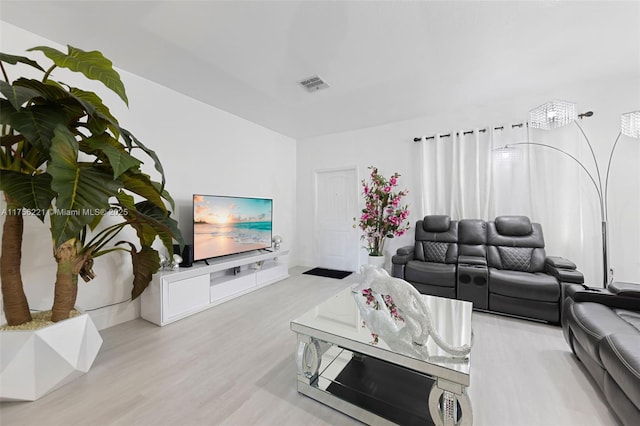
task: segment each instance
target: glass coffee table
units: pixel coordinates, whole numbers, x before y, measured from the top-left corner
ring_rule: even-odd
[[[466,389],[470,384],[470,355],[464,358],[455,358],[437,346],[431,337],[427,342],[428,354],[420,355],[390,348],[381,338],[376,344],[370,331],[364,325],[354,298],[357,285],[340,292],[291,322],[291,329],[297,333],[297,391],[368,424],[408,424],[471,425],[473,420],[471,405]],[[422,295],[431,312],[434,326],[445,341],[456,346],[471,345],[472,335],[471,322],[472,306],[469,302]]]

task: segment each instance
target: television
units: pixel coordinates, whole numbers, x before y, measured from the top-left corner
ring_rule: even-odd
[[[272,233],[273,199],[193,194],[193,235],[194,239],[193,252],[193,260],[197,261],[267,248],[271,246]]]

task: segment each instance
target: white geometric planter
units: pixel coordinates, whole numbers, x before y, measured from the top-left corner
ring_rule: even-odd
[[[0,401],[33,401],[88,372],[102,344],[102,339],[89,315],[83,314],[67,319],[41,329],[30,331],[0,331]]]

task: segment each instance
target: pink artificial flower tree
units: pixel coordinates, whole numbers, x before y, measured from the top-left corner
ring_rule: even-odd
[[[366,241],[369,254],[375,256],[382,256],[386,239],[401,236],[409,229],[409,224],[405,222],[409,216],[408,205],[401,205],[401,198],[407,195],[407,190],[394,192],[394,188],[397,186],[400,175],[396,172],[388,180],[381,175],[376,167],[370,166],[371,171],[369,183],[362,181],[363,193],[365,200],[365,207],[362,212],[358,225],[363,232],[362,239]]]

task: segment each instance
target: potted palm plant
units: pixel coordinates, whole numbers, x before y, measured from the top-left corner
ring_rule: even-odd
[[[69,318],[76,302],[78,277],[88,281],[95,277],[92,267],[94,259],[111,252],[124,250],[130,253],[133,269],[132,299],[137,298],[148,285],[159,266],[159,252],[152,246],[158,238],[170,254],[174,240],[183,243],[176,221],[169,215],[175,204],[165,188],[164,172],[156,154],[120,125],[96,93],[80,89],[52,78],[55,68],[65,68],[102,83],[116,94],[128,105],[125,87],[110,61],[97,51],[88,52],[69,46],[67,54],[49,47],[40,46],[28,50],[42,52],[52,63],[45,69],[31,58],[0,53],[0,66],[3,78],[0,82],[0,121],[2,132],[0,139],[0,188],[6,200],[0,258],[0,278],[2,282],[3,307],[8,327],[19,326],[32,320],[20,273],[24,214],[35,215],[44,223],[48,219],[57,270],[54,285],[54,296],[50,321],[57,323]],[[141,170],[142,161],[132,154],[136,149],[152,160],[161,180],[155,181]],[[43,76],[39,79],[20,77],[11,81],[8,71],[9,65],[27,67]],[[135,241],[121,240],[120,231],[129,226],[135,230]],[[7,377],[3,374],[0,398],[6,397]],[[12,340],[25,340],[8,333]],[[84,368],[93,361],[83,360]]]
[[[359,228],[364,232],[361,237],[366,243],[366,247],[369,257],[369,263],[376,266],[382,267],[385,261],[384,252],[384,245],[387,239],[402,236],[409,229],[409,225],[406,221],[409,215],[408,206],[401,203],[403,197],[407,195],[407,190],[396,191],[400,174],[396,172],[388,179],[381,175],[376,167],[370,166],[370,181],[361,180],[361,183],[365,206],[362,210],[358,223]]]

